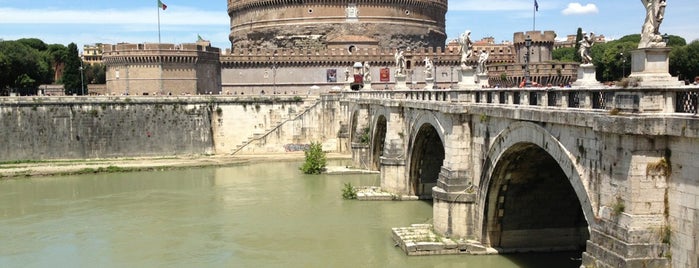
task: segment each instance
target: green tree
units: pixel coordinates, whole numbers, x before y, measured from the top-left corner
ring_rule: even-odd
[[[21,43],[35,50],[39,51],[43,51],[47,50],[48,46],[48,45],[41,40],[36,38],[22,38],[24,39],[20,39],[16,40],[16,42]]]
[[[619,80],[630,73],[631,69],[631,52],[637,49],[640,41],[640,34],[634,34],[625,36],[619,39],[605,43],[596,43],[591,50],[591,55],[596,68],[597,78],[600,81],[614,81]],[[672,47],[673,51],[670,56],[670,72],[674,75],[680,64],[673,62],[690,58],[692,56],[679,56],[682,52],[676,52],[687,43],[682,37],[670,35],[669,37],[668,46]],[[675,65],[675,71],[672,70]]]
[[[571,47],[567,47],[565,48],[559,48],[552,51],[552,59],[557,61],[566,62],[574,62],[575,60],[576,51],[575,48]]]
[[[86,83],[95,84],[105,84],[106,82],[106,65],[98,63],[94,63],[96,64],[89,64],[85,65],[85,81]]]
[[[305,160],[304,164],[299,168],[306,174],[320,174],[325,168],[327,163],[326,154],[322,149],[322,144],[314,142],[313,141],[310,145],[309,149],[305,151]]]
[[[47,69],[42,67],[40,54],[34,49],[21,42],[15,41],[5,41],[0,43],[0,94],[6,95],[12,92],[19,92],[23,94],[32,94],[32,91],[35,91],[44,76]]]
[[[575,44],[574,53],[573,58],[575,62],[582,62],[582,59],[578,52],[580,48],[580,42],[583,38],[583,33],[582,28],[579,27],[577,30]]]
[[[64,86],[66,94],[76,94],[80,95],[86,93],[84,89],[81,90],[82,83],[80,70],[81,66],[81,59],[78,54],[77,44],[73,43],[70,43],[67,48],[68,53],[66,58],[64,72],[61,81]]]
[[[695,78],[699,76],[699,40],[696,40],[685,46],[674,48],[673,49],[670,55],[670,73],[674,75],[678,75],[680,79],[694,81]]]
[[[61,68],[65,65],[66,60],[68,56],[68,49],[66,46],[59,44],[52,44],[48,46],[47,52],[48,56],[47,57],[50,64],[53,72],[51,75],[52,80],[55,71]],[[51,83],[55,83],[60,81],[53,81],[53,79]]]

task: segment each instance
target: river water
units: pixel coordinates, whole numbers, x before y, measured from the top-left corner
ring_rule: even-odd
[[[379,185],[379,175],[303,175],[298,169],[300,162],[270,162],[240,166],[161,171],[46,177],[0,180],[0,267],[532,267],[578,267],[580,263],[570,260],[580,253],[534,254],[494,256],[471,256],[465,255],[409,257],[393,244],[390,228],[406,226],[413,223],[431,223],[431,203],[419,201],[409,202],[366,202],[342,199],[341,190],[344,183],[356,185]]]

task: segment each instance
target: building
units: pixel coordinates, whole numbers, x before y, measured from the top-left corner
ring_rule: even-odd
[[[568,35],[566,36],[566,40],[560,41],[556,41],[554,47],[554,49],[575,47],[576,45],[577,34],[573,34],[575,35]],[[606,39],[604,35],[595,35],[594,42],[597,43],[605,43]]]
[[[102,63],[103,45],[99,43],[92,45],[84,45],[83,48],[82,59],[84,63],[92,65],[93,64],[100,64]]]
[[[525,80],[527,64],[527,51],[529,51],[529,66],[530,81],[534,81],[534,85],[552,86],[565,85],[577,79],[577,69],[580,63],[574,62],[563,62],[553,61],[552,56],[556,35],[554,31],[527,31],[514,33],[513,39],[514,63],[497,63],[491,64],[487,67],[489,75],[489,82],[491,86],[501,86],[505,87],[518,86]],[[531,42],[528,49],[526,45],[528,37]]]
[[[371,88],[378,89],[392,88],[395,62],[394,55],[398,49],[405,51],[410,83],[412,87],[424,87],[424,59],[428,57],[433,60],[440,77],[436,82],[443,87],[449,86],[449,79],[457,81],[449,72],[454,73],[448,66],[457,66],[460,55],[458,51],[444,51],[446,37],[445,30],[446,0],[372,0],[349,3],[341,1],[315,0],[304,1],[229,0],[228,9],[231,25],[230,39],[232,47],[221,56],[223,91],[230,94],[249,93],[285,94],[314,93],[305,90],[324,92],[346,87],[351,68],[357,62],[370,64]]]
[[[175,95],[220,94],[221,84],[220,50],[211,46],[208,41],[200,41],[196,43],[182,44],[135,44],[123,43],[114,45],[104,44],[103,59],[106,65],[106,94],[113,95]]]
[[[270,1],[266,0],[228,0],[228,10],[231,28],[229,37],[233,49],[242,48],[293,48],[326,49],[329,41],[346,36],[361,36],[373,39],[383,48],[392,48],[443,47],[446,39],[445,28],[445,18],[448,0],[376,0],[354,1],[308,0],[303,1],[293,0]]]

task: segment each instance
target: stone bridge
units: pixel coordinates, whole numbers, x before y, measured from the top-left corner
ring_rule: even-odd
[[[470,241],[492,251],[503,252],[569,250],[583,250],[583,266],[592,267],[698,267],[699,260],[699,118],[696,114],[698,87],[656,88],[605,88],[558,88],[407,91],[373,91],[345,92],[341,106],[349,121],[345,134],[349,136],[355,165],[381,171],[381,189],[399,196],[433,199],[433,226],[436,233],[445,237]]]

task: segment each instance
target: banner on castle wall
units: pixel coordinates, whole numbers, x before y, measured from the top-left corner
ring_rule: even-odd
[[[327,82],[337,82],[337,70],[335,69],[327,69],[326,74]]]
[[[390,69],[388,68],[383,68],[381,69],[380,70],[380,81],[383,82],[390,82]]]

